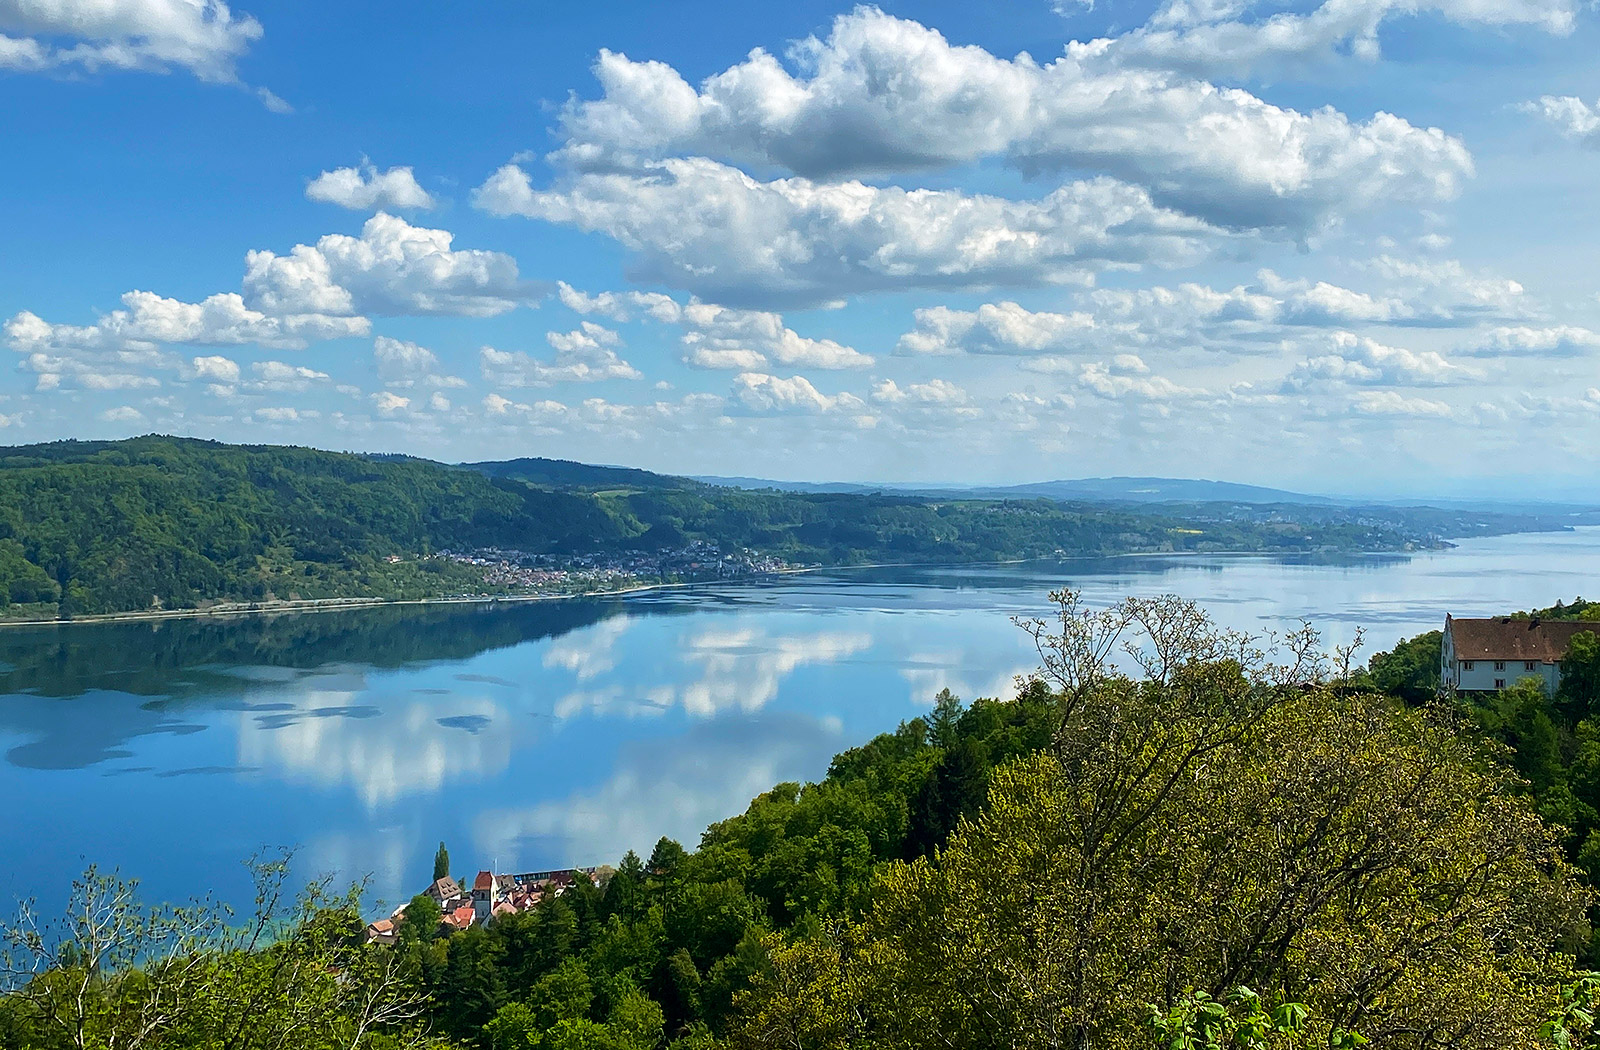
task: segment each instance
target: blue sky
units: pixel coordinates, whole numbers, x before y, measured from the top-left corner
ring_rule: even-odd
[[[1600,306],[1594,261],[1600,145],[1600,13],[1578,0],[1167,0],[1163,3],[680,4],[383,6],[136,0],[0,0],[0,343],[0,443],[166,433],[467,459],[546,455],[683,472],[842,480],[1007,481],[1117,474],[1196,476],[1366,494],[1567,495],[1592,493],[1600,462]]]

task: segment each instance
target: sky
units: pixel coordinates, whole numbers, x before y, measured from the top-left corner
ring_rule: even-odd
[[[1005,483],[1110,475],[1198,477],[1372,496],[1588,497],[1600,479],[1600,196],[1600,11],[1586,0],[1022,0],[989,4],[651,3],[310,4],[254,0],[0,0],[0,445],[158,433],[467,460],[547,456],[689,474],[870,482]]]

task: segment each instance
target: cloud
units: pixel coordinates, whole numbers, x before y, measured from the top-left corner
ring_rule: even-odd
[[[228,291],[194,304],[136,289],[122,296],[122,305],[88,326],[49,323],[29,310],[16,313],[2,328],[7,346],[28,356],[26,367],[40,376],[40,389],[57,389],[65,376],[79,377],[81,385],[114,383],[119,387],[158,384],[153,377],[138,378],[134,369],[182,370],[186,362],[163,347],[257,345],[272,349],[303,349],[311,342],[368,335],[371,325],[366,313],[494,315],[529,301],[532,291],[518,278],[515,260],[498,252],[451,250],[451,233],[412,226],[382,212],[367,221],[359,238],[336,234],[323,237],[316,246],[298,245],[286,256],[260,250],[248,253],[243,295]],[[459,385],[461,380],[433,375],[439,385]]]
[[[236,63],[262,35],[261,23],[249,15],[236,15],[219,0],[0,0],[0,68],[29,73],[73,66],[91,72],[106,70],[132,70],[161,73],[184,68],[202,80],[217,83],[237,83]]]
[[[1444,260],[1419,263],[1383,256],[1365,265],[1381,279],[1385,293],[1374,294],[1319,280],[1282,278],[1271,270],[1261,270],[1252,284],[1219,289],[1192,282],[1170,287],[1099,289],[1079,295],[1081,308],[1070,312],[1030,311],[1012,300],[984,304],[971,311],[939,306],[915,310],[915,326],[897,342],[897,353],[915,355],[996,354],[1032,358],[1035,371],[1044,366],[1044,355],[1068,355],[1119,348],[1131,350],[1205,348],[1232,353],[1303,337],[1303,329],[1374,325],[1447,328],[1520,315],[1523,290],[1517,282],[1467,273],[1459,262]]]
[[[1262,7],[1276,6],[1257,0],[1200,1],[1168,0],[1145,26],[1117,39],[1097,41],[1088,46],[1118,62],[1200,74],[1299,73],[1307,64],[1347,57],[1372,62],[1380,56],[1380,27],[1395,17],[1429,14],[1460,24],[1500,28],[1523,25],[1563,36],[1573,29],[1577,0],[1329,0],[1308,12],[1277,11],[1257,18]]]
[[[1072,347],[1093,340],[1099,331],[1095,317],[1081,311],[1069,314],[1028,311],[1013,301],[985,304],[974,311],[961,311],[942,306],[915,310],[915,329],[898,340],[897,353],[944,355],[959,353],[996,354],[1029,354]]]
[[[1135,46],[1123,40],[1071,45],[1063,56],[1043,66],[1024,53],[1009,61],[972,46],[953,46],[934,29],[865,6],[837,18],[826,40],[806,39],[790,51],[798,76],[764,50],[692,87],[672,67],[603,50],[594,66],[602,97],[568,104],[561,117],[562,146],[551,159],[579,171],[633,169],[675,154],[693,154],[820,179],[946,168],[997,156],[1028,174],[1097,171],[1143,187],[1156,202],[1229,228],[1270,229],[1301,238],[1358,209],[1449,198],[1473,167],[1461,141],[1383,112],[1360,124],[1327,107],[1307,114],[1274,106],[1242,90],[1222,88],[1163,69],[1131,67],[1124,59]]]
[[[215,384],[226,385],[238,384],[240,377],[240,368],[236,362],[223,356],[192,357],[191,366],[194,378]]]
[[[787,366],[829,369],[869,368],[875,361],[872,357],[832,340],[802,337],[784,325],[781,315],[771,312],[735,309],[692,300],[681,312],[681,321],[687,329],[682,339],[686,362],[699,367],[720,368],[736,367],[753,368],[765,364],[768,359]]]
[[[767,413],[820,413],[838,410],[858,410],[864,406],[860,399],[846,392],[832,397],[820,393],[805,377],[796,375],[787,379],[762,373],[747,372],[736,375],[733,386],[733,397],[752,411]]]
[[[1421,398],[1407,397],[1393,390],[1365,391],[1357,394],[1351,404],[1351,410],[1360,415],[1379,416],[1402,416],[1418,418],[1441,418],[1453,415],[1453,411],[1447,403]]]
[[[330,374],[303,366],[298,366],[276,361],[265,361],[252,364],[252,371],[256,378],[245,385],[245,391],[252,393],[298,393],[307,391],[314,385],[330,380]]]
[[[519,215],[606,234],[637,255],[637,276],[690,291],[708,300],[735,305],[818,305],[877,290],[1083,283],[1108,265],[1182,265],[1202,258],[1224,235],[1201,222],[1157,207],[1142,190],[1104,178],[1062,186],[1039,200],[1018,201],[951,190],[908,190],[853,182],[824,184],[797,177],[762,183],[732,167],[699,158],[666,160],[643,173],[584,173],[551,190],[536,190],[520,167],[504,166],[473,194],[474,205],[496,215]]]
[[[366,221],[359,237],[333,233],[320,238],[315,246],[298,244],[285,256],[266,250],[249,251],[243,285],[246,299],[257,309],[274,315],[299,313],[408,315],[495,316],[529,302],[533,292],[520,278],[515,260],[503,253],[481,250],[452,250],[452,232],[415,226],[381,211]]]
[[[257,419],[270,423],[293,423],[309,417],[314,418],[319,415],[315,412],[307,413],[292,407],[262,407],[254,410],[253,415]]]
[[[116,423],[133,423],[142,422],[145,418],[141,412],[130,406],[119,406],[100,413],[99,417],[102,421]]]
[[[390,391],[384,391],[370,395],[376,409],[382,415],[392,415],[409,407],[411,399],[394,393]]]
[[[1151,375],[1150,370],[1142,359],[1132,354],[1118,355],[1109,362],[1102,361],[1082,365],[1076,381],[1080,387],[1103,399],[1122,401],[1159,403],[1209,397],[1208,393],[1201,389],[1183,386],[1164,377]]]
[[[631,321],[637,312],[662,323],[676,323],[681,317],[681,307],[675,300],[665,294],[634,291],[622,292],[604,292],[591,296],[564,282],[558,282],[558,298],[563,305],[579,314],[598,314],[620,322]]]
[[[308,183],[304,194],[309,200],[334,204],[348,209],[364,211],[383,210],[426,210],[434,208],[437,202],[416,181],[411,167],[393,167],[381,173],[370,162],[358,167],[346,167],[323,172]]]
[[[1368,268],[1405,299],[1408,313],[1399,319],[1423,323],[1433,320],[1445,324],[1517,315],[1523,311],[1524,288],[1519,282],[1505,278],[1471,273],[1457,260],[1407,260],[1383,254],[1368,264]]]
[[[1600,344],[1600,334],[1583,327],[1567,325],[1556,325],[1547,327],[1513,326],[1496,327],[1483,334],[1479,343],[1459,352],[1468,356],[1489,358],[1510,357],[1574,357],[1592,354]]]
[[[374,355],[379,376],[387,386],[405,388],[419,384],[437,387],[461,387],[466,385],[462,378],[442,374],[439,359],[432,351],[415,343],[379,335],[374,341]]]
[[[967,393],[954,384],[942,379],[934,379],[926,383],[912,384],[902,389],[892,380],[886,379],[875,384],[871,393],[871,400],[880,404],[901,405],[930,405],[945,406],[964,405],[968,400]]]
[[[692,296],[685,305],[662,293],[624,292],[602,292],[591,296],[561,281],[557,294],[564,305],[580,314],[598,314],[621,322],[640,316],[655,322],[682,326],[683,360],[694,368],[752,371],[766,367],[770,361],[793,367],[832,369],[866,368],[874,364],[874,357],[832,340],[804,337],[786,326],[780,313],[734,308],[704,302]]]
[[[540,387],[562,382],[588,382],[642,379],[642,374],[610,348],[621,341],[617,333],[593,322],[584,321],[578,330],[566,333],[547,332],[547,340],[557,352],[553,363],[542,362],[523,352],[504,352],[488,346],[480,349],[480,369],[485,379],[512,387]]]
[[[213,346],[253,344],[276,349],[302,349],[312,341],[363,335],[370,329],[366,318],[323,314],[312,311],[269,315],[249,307],[237,293],[220,293],[198,303],[183,302],[144,291],[132,291],[122,295],[123,309],[113,310],[91,326],[52,324],[27,311],[16,314],[3,326],[7,342],[16,351],[42,350],[99,352],[150,349],[162,344],[208,345]]]
[[[1593,106],[1574,96],[1558,96],[1546,95],[1533,102],[1523,104],[1522,110],[1538,115],[1556,128],[1563,137],[1588,146],[1600,147],[1600,101]]]
[[[1311,357],[1296,367],[1283,382],[1284,392],[1301,392],[1338,384],[1373,386],[1438,386],[1454,384],[1477,375],[1451,363],[1435,351],[1416,352],[1407,349],[1387,346],[1346,332],[1332,334],[1328,352]]]

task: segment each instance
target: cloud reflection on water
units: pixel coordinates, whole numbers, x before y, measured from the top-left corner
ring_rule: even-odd
[[[448,784],[479,779],[501,772],[508,765],[518,735],[509,713],[491,698],[469,692],[442,696],[377,698],[357,686],[338,691],[314,688],[299,692],[286,685],[292,708],[265,714],[243,714],[238,727],[238,753],[241,764],[259,766],[286,780],[308,783],[324,789],[352,786],[370,811],[406,797],[436,793]]]
[[[484,812],[473,821],[474,842],[483,856],[544,858],[553,865],[615,863],[629,848],[645,854],[663,834],[694,846],[706,825],[742,811],[752,798],[782,781],[811,779],[843,745],[838,720],[785,713],[731,713],[721,718],[694,723],[683,735],[669,741],[631,741],[623,746],[608,776],[598,785],[578,789],[563,797],[541,799],[524,806],[504,806]]]

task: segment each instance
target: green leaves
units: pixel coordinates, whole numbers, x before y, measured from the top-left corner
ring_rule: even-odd
[[[1266,1050],[1270,1047],[1301,1046],[1309,1011],[1300,1003],[1283,1003],[1269,1011],[1264,1009],[1260,997],[1248,988],[1240,987],[1231,992],[1223,1001],[1217,1001],[1202,991],[1190,991],[1165,1012],[1153,1005],[1147,1007],[1146,1025],[1156,1050]]]
[[[1540,1029],[1540,1036],[1559,1050],[1595,1050],[1600,1047],[1600,1032],[1596,1028],[1595,1019],[1600,1007],[1600,973],[1580,972],[1562,985],[1560,1004],[1551,1011],[1549,1018]]]

